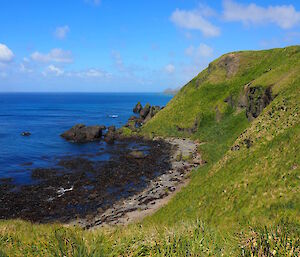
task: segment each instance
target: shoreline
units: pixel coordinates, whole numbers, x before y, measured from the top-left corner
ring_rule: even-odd
[[[32,170],[31,176],[35,183],[21,186],[14,185],[11,180],[2,181],[0,188],[0,207],[1,219],[13,219],[18,218],[36,223],[49,223],[58,222],[65,225],[78,225],[84,228],[96,227],[106,225],[127,224],[140,219],[154,212],[168,202],[188,181],[188,175],[192,169],[201,164],[201,159],[197,151],[197,143],[189,139],[169,138],[165,139],[161,138],[146,139],[142,137],[131,136],[116,141],[112,152],[106,152],[112,155],[108,161],[99,161],[86,158],[97,158],[98,152],[88,156],[75,156],[59,159],[54,167],[38,168]]]
[[[192,170],[202,164],[201,156],[197,151],[198,143],[195,142],[189,139],[169,138],[155,138],[152,140],[163,140],[167,143],[171,144],[175,149],[170,156],[171,168],[159,176],[151,180],[148,186],[143,191],[125,199],[120,200],[104,212],[95,216],[92,220],[82,219],[73,220],[65,225],[78,225],[86,229],[94,229],[100,227],[111,225],[126,225],[131,223],[140,221],[147,216],[152,214],[165,205],[189,182],[189,175]],[[182,156],[179,160],[178,156]]]

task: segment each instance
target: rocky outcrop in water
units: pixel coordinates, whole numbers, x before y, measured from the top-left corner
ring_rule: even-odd
[[[140,102],[138,102],[134,108],[133,111],[134,113],[139,114],[142,110],[143,108]]]
[[[82,143],[98,140],[100,140],[102,136],[102,131],[106,129],[106,127],[101,125],[102,126],[96,125],[98,126],[86,126],[83,124],[77,124],[70,129],[64,132],[61,136],[62,137],[69,141],[77,142]]]
[[[134,108],[133,111],[135,113],[140,115],[138,116],[134,116],[130,117],[126,126],[134,130],[135,129],[141,126],[147,122],[157,114],[162,108],[159,106],[152,106],[148,103],[143,107],[139,101]]]
[[[20,134],[23,136],[30,136],[32,134],[30,132],[26,131],[25,131]]]

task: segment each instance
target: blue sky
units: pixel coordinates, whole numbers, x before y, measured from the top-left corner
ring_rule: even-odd
[[[237,50],[255,50],[300,44],[300,0],[291,1],[224,0],[214,1],[178,0],[39,0],[0,0],[0,92],[50,92],[65,92],[69,91],[80,92],[157,92],[169,88],[176,88],[182,86],[207,66],[210,61],[225,53]]]

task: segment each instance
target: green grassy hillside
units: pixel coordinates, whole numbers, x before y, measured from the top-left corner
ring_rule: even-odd
[[[285,218],[298,225],[300,221],[299,175],[300,147],[299,113],[300,93],[300,46],[253,52],[249,51],[231,53],[219,58],[184,87],[171,102],[146,125],[143,132],[161,135],[188,136],[203,142],[199,150],[208,164],[193,173],[190,185],[177,195],[168,206],[149,219],[158,222],[173,224],[180,219],[191,219],[198,217],[210,223],[227,228],[256,223],[267,224]],[[266,88],[270,88],[274,99],[262,112],[258,117],[251,122],[246,118],[247,103],[240,104],[244,97],[245,87],[259,88],[263,93]],[[188,128],[194,127],[194,133],[189,132]],[[233,151],[229,149],[233,146],[240,149]],[[167,214],[169,219],[163,219]]]
[[[300,115],[299,111],[300,97],[300,45],[286,48],[261,51],[248,51],[231,53],[223,56],[211,63],[208,68],[183,87],[170,103],[143,127],[141,133],[147,135],[190,137],[200,142],[199,150],[207,163],[192,172],[190,184],[184,188],[163,208],[140,223],[124,227],[102,229],[94,231],[84,231],[78,228],[66,228],[60,225],[35,225],[20,221],[0,221],[0,256],[236,256],[300,256],[300,210]]]

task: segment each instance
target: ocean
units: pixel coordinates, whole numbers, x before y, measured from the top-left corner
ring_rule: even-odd
[[[152,105],[164,106],[171,100],[172,96],[158,93],[0,93],[0,181],[7,178],[12,178],[14,184],[27,184],[32,183],[31,176],[32,169],[39,167],[46,167],[51,166],[61,158],[67,156],[79,155],[93,153],[101,149],[104,153],[98,158],[108,159],[109,155],[105,154],[105,149],[112,146],[107,145],[103,141],[84,144],[77,144],[68,142],[61,138],[60,134],[79,122],[88,125],[103,125],[107,126],[114,125],[119,127],[125,124],[129,117],[133,115],[132,109],[139,100],[144,105],[148,102]],[[25,137],[20,134],[25,131],[29,131],[32,135]]]

